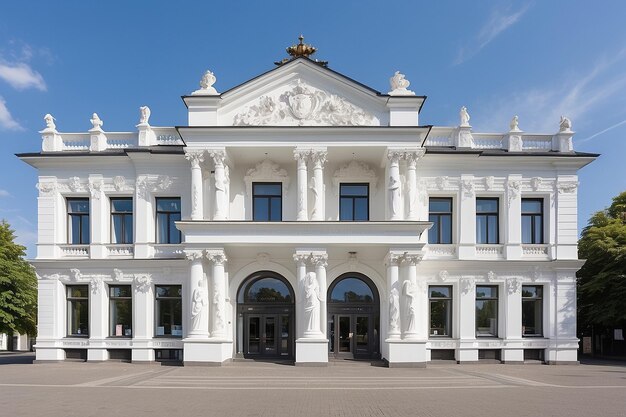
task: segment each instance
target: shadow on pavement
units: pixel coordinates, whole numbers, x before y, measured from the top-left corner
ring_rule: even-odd
[[[0,355],[0,365],[25,364],[32,364],[35,358],[35,352],[7,352]]]

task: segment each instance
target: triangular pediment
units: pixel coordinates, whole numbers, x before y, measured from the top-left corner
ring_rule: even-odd
[[[219,124],[225,126],[379,126],[388,124],[387,96],[333,71],[323,67],[308,59],[297,59],[264,74],[223,93],[218,113]]]

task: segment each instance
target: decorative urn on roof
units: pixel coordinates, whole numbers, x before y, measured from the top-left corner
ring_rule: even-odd
[[[304,38],[301,34],[298,39],[299,39],[299,43],[286,48],[287,53],[289,54],[291,58],[285,58],[280,61],[274,63],[279,66],[284,64],[290,61],[302,57],[309,58],[318,50],[314,46],[304,43]],[[328,61],[323,61],[313,60],[318,64],[325,67],[328,65]]]

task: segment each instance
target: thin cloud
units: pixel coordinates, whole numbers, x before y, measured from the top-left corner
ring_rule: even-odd
[[[460,48],[458,52],[457,57],[454,62],[454,65],[458,65],[470,59],[478,53],[501,34],[520,20],[529,8],[529,3],[520,9],[512,13],[494,10],[490,18],[485,24],[476,36],[472,38],[468,44]]]
[[[34,88],[43,91],[47,90],[46,84],[41,74],[34,70],[27,64],[22,62],[18,63],[14,63],[0,62],[0,77],[14,88],[18,90],[22,90],[30,88]]]
[[[596,137],[623,125],[626,124],[626,120],[622,120],[622,121],[602,130],[583,139],[576,141],[580,144],[581,143],[587,142],[595,138]]]
[[[1,198],[6,197],[10,197],[11,195],[8,191],[1,189],[0,190],[0,196]]]
[[[0,129],[11,130],[23,130],[23,128],[13,117],[6,106],[6,103],[2,97],[0,97]]]

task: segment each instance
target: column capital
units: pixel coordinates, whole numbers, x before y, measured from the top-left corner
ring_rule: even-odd
[[[310,149],[296,148],[293,152],[294,159],[298,161],[298,162],[302,162],[306,163],[306,160],[309,158],[311,151]]]
[[[312,253],[309,257],[309,262],[310,260],[311,264],[317,267],[326,267],[328,264],[328,255],[325,253]]]
[[[398,266],[403,255],[402,253],[388,252],[384,259],[384,264],[387,266]]]
[[[323,168],[327,160],[327,156],[328,154],[327,150],[323,149],[314,149],[310,151],[310,157],[313,163],[315,168]]]
[[[408,167],[408,168],[413,169],[416,167],[416,163],[423,157],[426,151],[423,147],[420,149],[406,151],[403,156],[406,161],[407,161]]]
[[[216,166],[224,166],[224,164],[226,157],[226,151],[222,149],[216,149],[212,150],[208,150],[208,152],[213,161]]]
[[[298,265],[299,266],[305,266],[311,254],[307,253],[296,253],[293,255],[293,259]]]
[[[413,254],[405,253],[400,257],[400,261],[402,264],[406,264],[411,266],[415,266],[416,265],[422,260],[423,256],[423,254]]]
[[[205,152],[202,150],[190,150],[185,152],[185,158],[189,161],[190,161],[192,168],[198,168],[200,163],[204,161],[205,156]]]
[[[390,162],[392,164],[398,164],[400,160],[401,159],[402,159],[404,155],[404,151],[403,150],[395,149],[388,149],[387,152],[387,158]]]
[[[190,261],[202,259],[204,255],[204,251],[202,250],[190,249],[186,249],[185,251],[184,249],[185,257]]]
[[[220,250],[206,250],[205,253],[207,259],[211,262],[216,265],[223,265],[227,262],[227,258],[225,252]]]

